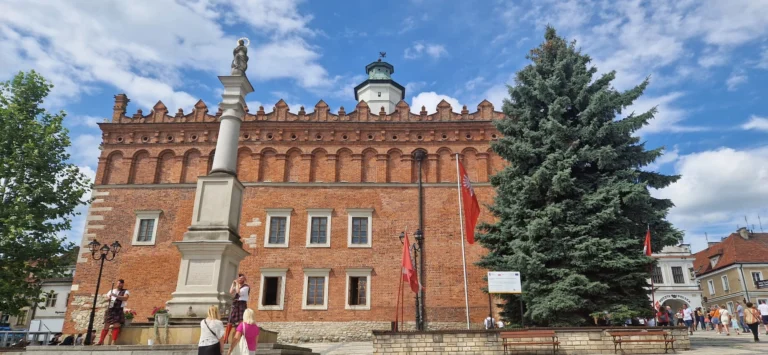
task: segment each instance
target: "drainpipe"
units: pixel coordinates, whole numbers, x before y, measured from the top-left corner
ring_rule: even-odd
[[[739,268],[741,275],[741,280],[742,286],[746,296],[746,301],[751,303],[749,293],[747,287],[746,280],[744,276],[743,268],[743,264],[739,264]]]

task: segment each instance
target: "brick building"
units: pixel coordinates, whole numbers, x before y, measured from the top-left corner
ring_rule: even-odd
[[[236,175],[245,187],[239,232],[248,255],[238,268],[247,275],[252,288],[249,306],[257,311],[257,321],[266,329],[280,331],[283,340],[301,336],[363,338],[372,329],[388,329],[394,317],[400,271],[401,244],[397,236],[407,227],[412,232],[418,228],[418,170],[412,154],[420,148],[428,153],[422,163],[424,205],[425,321],[427,328],[463,327],[465,321],[455,154],[459,153],[472,181],[481,206],[492,202],[493,192],[488,177],[503,166],[503,161],[491,152],[489,142],[498,138],[491,120],[504,118],[489,101],[482,101],[471,114],[465,105],[458,113],[445,101],[440,102],[435,113],[414,114],[404,100],[406,90],[390,78],[395,68],[381,60],[365,67],[370,77],[355,89],[355,97],[360,100],[351,113],[340,107],[336,114],[321,100],[310,113],[302,107],[294,114],[282,99],[267,113],[262,106],[246,114],[240,133]],[[173,243],[181,239],[192,219],[197,177],[208,174],[214,155],[221,112],[211,114],[206,104],[200,100],[189,113],[172,113],[159,101],[150,113],[127,115],[128,97],[116,94],[111,121],[99,124],[103,138],[94,191],[81,248],[95,239],[102,243],[120,242],[124,247],[114,262],[106,264],[100,293],[105,293],[113,279],[123,278],[132,294],[127,307],[138,311],[138,320],[149,318],[153,306],[161,306],[173,296],[179,272],[180,254]],[[86,253],[79,259],[65,331],[85,330],[99,265]],[[471,320],[477,327],[488,314],[488,297],[483,292],[485,271],[473,265],[486,252],[479,244],[466,245]],[[408,290],[405,300],[405,319],[414,324],[414,294]],[[484,206],[481,221],[491,218]]]

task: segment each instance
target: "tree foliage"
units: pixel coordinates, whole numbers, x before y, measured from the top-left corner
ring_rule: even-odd
[[[653,251],[679,242],[683,234],[664,219],[673,202],[652,197],[648,188],[662,188],[680,178],[642,169],[662,155],[663,148],[647,150],[643,142],[632,134],[652,120],[656,110],[622,116],[622,112],[644,92],[649,80],[621,93],[610,85],[616,74],[612,72],[599,76],[589,57],[557,34],[553,28],[547,28],[544,42],[526,57],[532,62],[517,74],[514,86],[509,87],[510,98],[504,102],[503,110],[508,118],[495,122],[503,138],[492,144],[492,149],[510,164],[490,179],[498,194],[490,208],[497,222],[480,226],[484,231],[477,239],[490,251],[478,264],[494,271],[513,270],[522,272],[526,323],[554,326],[590,324],[592,312],[623,309],[632,314],[641,314],[650,312],[648,284],[650,268],[654,261],[642,254],[646,229],[651,226]],[[519,314],[519,303],[508,301],[506,314]]]
[[[60,276],[64,266],[72,261],[65,254],[72,251],[72,245],[60,237],[60,233],[69,229],[77,206],[84,202],[80,200],[88,190],[90,182],[75,165],[68,163],[69,155],[66,150],[70,145],[68,130],[62,125],[66,113],[50,114],[42,105],[52,87],[41,75],[32,71],[28,73],[20,72],[12,79],[0,85],[0,312],[7,314],[18,314],[20,308],[41,301],[40,281],[47,278]]]

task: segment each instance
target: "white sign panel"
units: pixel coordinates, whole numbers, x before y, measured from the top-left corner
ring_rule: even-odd
[[[518,272],[488,272],[488,289],[490,294],[522,294],[520,273]]]

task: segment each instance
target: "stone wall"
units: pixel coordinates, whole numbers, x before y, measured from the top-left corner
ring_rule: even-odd
[[[502,342],[498,330],[492,331],[479,330],[459,331],[404,332],[374,331],[374,354],[381,354],[496,354],[504,354]],[[608,333],[612,328],[539,328],[543,330],[554,330],[561,344],[557,354],[563,355],[610,354],[614,354],[614,345]],[[664,343],[627,343],[622,345],[626,354],[656,354],[664,351]],[[682,327],[668,329],[676,339],[675,350],[690,350],[690,341],[686,329]],[[510,354],[552,354],[552,345],[529,345],[516,347]],[[615,330],[642,329],[644,328],[613,328]]]
[[[258,322],[261,327],[278,333],[278,343],[333,342],[366,341],[374,340],[372,331],[390,331],[392,322],[378,322],[353,321],[349,322]],[[460,329],[466,326],[463,322],[429,322],[426,327],[430,330],[441,330]],[[405,331],[415,331],[415,322],[405,322],[402,326]],[[473,324],[474,328],[481,329],[483,324]]]

